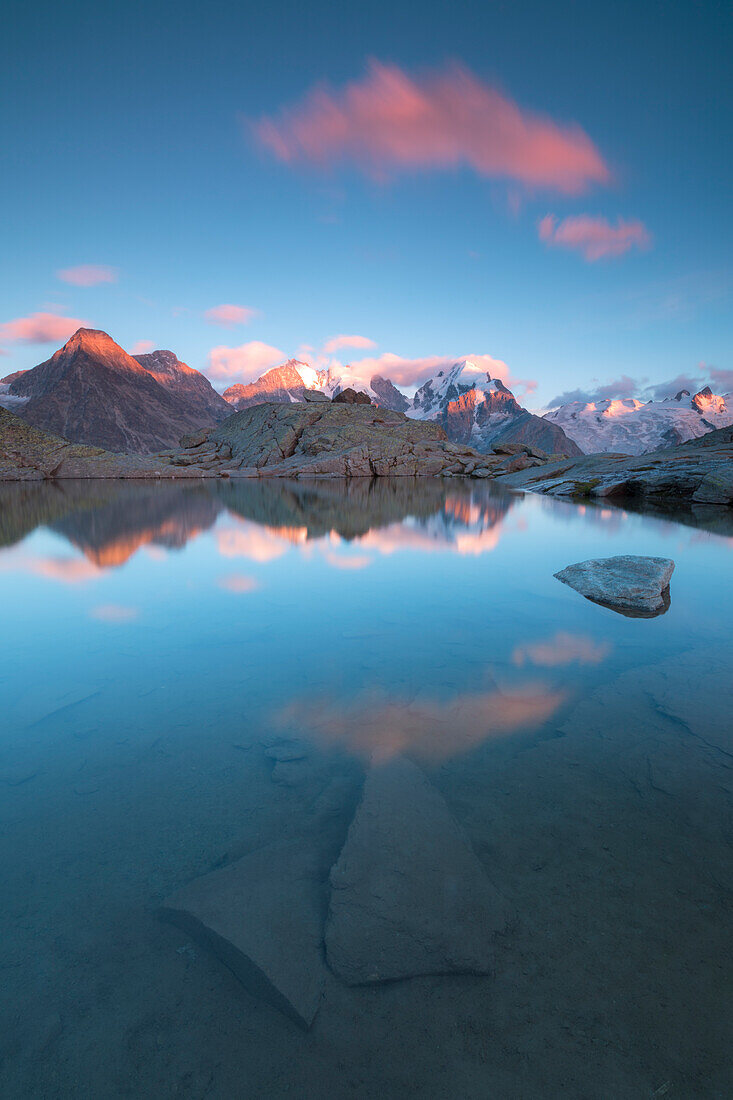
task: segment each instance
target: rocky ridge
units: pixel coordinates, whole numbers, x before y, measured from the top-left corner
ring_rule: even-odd
[[[401,413],[362,404],[319,402],[259,404],[233,415],[216,429],[184,437],[181,451],[164,453],[173,464],[226,472],[229,476],[292,477],[468,476],[486,478],[542,464],[548,456],[536,448],[519,444],[504,445],[490,455],[450,442],[438,424],[412,420]]]
[[[540,470],[513,471],[505,481],[506,486],[579,500],[617,501],[626,505],[637,503],[645,506],[684,503],[695,506],[720,505],[733,507],[733,427],[726,427],[675,447],[660,450],[640,456],[617,454],[588,455],[573,461],[551,461]]]

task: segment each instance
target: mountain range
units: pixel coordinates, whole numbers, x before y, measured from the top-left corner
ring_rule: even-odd
[[[712,430],[733,425],[733,392],[722,396],[713,394],[709,386],[692,395],[684,389],[664,400],[643,402],[635,398],[569,403],[547,413],[545,419],[557,426],[586,454],[615,452],[639,455],[699,438]]]
[[[182,435],[215,426],[236,411],[267,402],[284,403],[301,402],[318,393],[332,399],[354,383],[348,366],[343,375],[293,359],[264,373],[253,383],[232,385],[220,396],[206,377],[165,349],[132,357],[104,331],[81,328],[49,360],[30,370],[14,372],[0,381],[0,404],[40,429],[73,442],[99,446],[114,452],[152,454],[177,445]],[[450,441],[486,453],[501,444],[526,444],[550,453],[575,457],[584,453],[620,452],[635,455],[697,438],[712,430],[733,424],[733,394],[715,395],[708,386],[693,395],[685,389],[665,400],[644,402],[635,398],[569,403],[538,417],[520,405],[510,390],[476,361],[467,358],[437,372],[410,397],[385,377],[373,375],[367,384],[356,384],[374,404],[419,420],[432,421],[442,427]]]
[[[470,360],[463,360],[438,373],[422,385],[413,398],[403,394],[390,380],[375,374],[367,383],[356,387],[367,394],[373,403],[415,419],[437,421],[451,441],[471,446],[485,453],[494,444],[507,442],[531,444],[550,453],[581,454],[580,448],[557,425],[524,409],[500,380],[492,378],[481,366]],[[232,385],[222,394],[238,411],[265,401],[292,402],[305,400],[309,390],[319,390],[333,399],[344,387],[344,378],[329,371],[318,371],[292,358],[281,366],[273,368],[249,385]]]

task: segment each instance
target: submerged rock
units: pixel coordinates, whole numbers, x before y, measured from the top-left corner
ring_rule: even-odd
[[[254,996],[263,999],[307,1030],[318,1011],[327,972],[322,953],[322,903],[316,859],[301,839],[262,848],[227,866],[193,881],[165,901],[160,914],[187,932],[195,941],[212,950]]]
[[[332,891],[325,939],[329,966],[350,985],[380,982],[426,974],[464,973],[485,974],[493,968],[495,934],[504,930],[508,919],[504,899],[489,881],[467,838],[452,816],[443,798],[418,767],[400,757],[369,770],[361,799],[341,853],[331,872]]]
[[[671,559],[628,555],[600,559],[592,559],[569,566],[553,575],[592,601],[622,612],[659,614],[667,610],[669,603],[668,588],[675,564]]]

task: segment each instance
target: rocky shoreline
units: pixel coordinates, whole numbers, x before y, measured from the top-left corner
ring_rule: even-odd
[[[618,454],[589,455],[576,458],[548,454],[523,442],[499,444],[488,454],[449,441],[438,423],[408,419],[403,413],[369,405],[306,401],[288,404],[266,403],[244,409],[214,428],[184,436],[179,447],[150,456],[119,454],[62,440],[37,429],[0,407],[0,481],[60,479],[299,478],[461,477],[499,480],[503,487],[567,498],[576,502],[616,503],[649,511],[681,506],[712,511],[733,506],[733,427],[720,429],[688,443],[636,457]]]

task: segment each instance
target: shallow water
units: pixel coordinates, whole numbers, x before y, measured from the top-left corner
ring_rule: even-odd
[[[5,1097],[425,1097],[722,1097],[731,1095],[731,869],[733,540],[715,509],[682,523],[438,480],[370,483],[157,485],[51,483],[0,486],[1,723],[0,728],[0,981],[0,1093]],[[329,971],[318,1015],[307,1032],[242,983],[194,936],[160,919],[159,908],[172,891],[286,837],[315,858],[324,921],[329,903],[328,871],[344,845],[367,772],[400,758],[416,763],[447,806],[511,917],[505,931],[491,940],[491,973],[431,974],[353,987]],[[675,558],[669,611],[653,619],[628,618],[593,604],[552,578],[575,560],[628,553]],[[296,743],[295,760],[273,760],[273,747]],[[411,829],[409,802],[394,820],[398,829]]]

